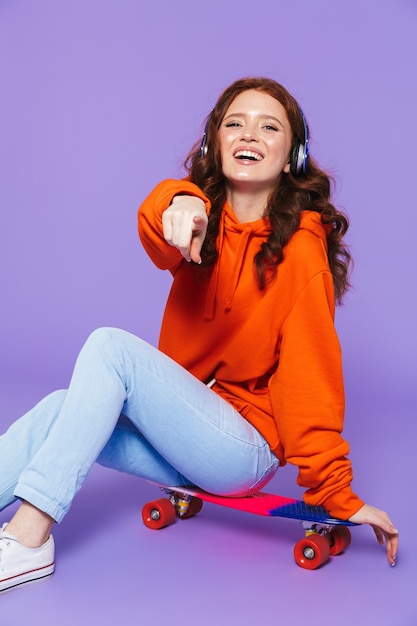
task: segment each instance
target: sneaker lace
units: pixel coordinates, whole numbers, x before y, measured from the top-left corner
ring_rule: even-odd
[[[2,558],[2,554],[4,547],[4,545],[7,546],[11,543],[4,537],[0,537],[0,570],[2,570],[3,569],[1,565]]]
[[[9,546],[11,542],[10,538],[6,535],[6,537],[0,530],[0,569],[2,569],[1,564],[2,558],[2,554],[3,550]]]

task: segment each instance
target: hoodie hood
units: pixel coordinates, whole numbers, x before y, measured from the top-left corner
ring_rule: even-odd
[[[322,240],[326,244],[327,239],[327,235],[331,232],[332,228],[332,224],[323,224],[321,220],[321,213],[314,211],[302,211],[301,216],[299,229],[307,230],[311,232]]]

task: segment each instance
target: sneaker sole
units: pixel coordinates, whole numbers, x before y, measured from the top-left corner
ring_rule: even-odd
[[[9,578],[4,580],[0,582],[0,593],[16,586],[26,583],[31,582],[42,579],[51,575],[54,571],[55,566],[54,561],[53,563],[44,567],[26,572]]]

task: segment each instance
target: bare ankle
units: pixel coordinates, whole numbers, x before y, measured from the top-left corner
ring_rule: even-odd
[[[17,538],[22,545],[29,548],[36,548],[43,544],[49,537],[54,521],[50,516],[27,502],[23,502],[7,526],[7,532]]]

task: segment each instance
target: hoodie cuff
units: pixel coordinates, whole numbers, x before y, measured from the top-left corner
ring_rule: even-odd
[[[331,516],[343,520],[347,520],[359,510],[365,503],[362,499],[361,499],[348,487],[334,494],[325,501],[322,504]],[[308,504],[308,495],[306,494],[305,500]]]

